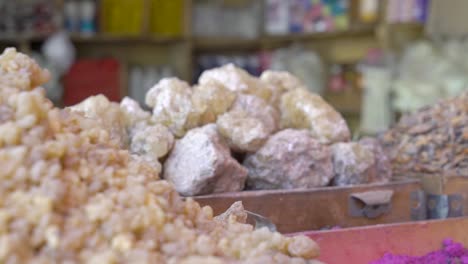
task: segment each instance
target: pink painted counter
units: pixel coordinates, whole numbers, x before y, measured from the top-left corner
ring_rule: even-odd
[[[320,246],[321,250],[321,255],[320,260],[330,264],[340,264],[344,263],[351,264],[363,264],[378,260],[386,253],[390,253],[401,255],[419,256],[440,249],[444,240],[448,238],[461,243],[466,247],[468,244],[468,217],[462,217],[443,220],[439,220],[380,225],[333,230],[323,231],[302,232],[297,234],[303,234],[308,236],[315,240]]]

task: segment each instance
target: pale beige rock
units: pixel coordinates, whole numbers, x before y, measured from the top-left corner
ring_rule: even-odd
[[[126,97],[121,101],[120,105],[121,111],[123,115],[127,129],[129,129],[135,126],[139,123],[143,122],[147,122],[151,117],[151,113],[148,112],[142,109],[138,102],[128,97]]]
[[[130,137],[130,151],[135,154],[149,156],[149,158],[157,160],[167,155],[170,150],[171,150],[174,143],[174,137],[168,128],[160,124],[154,123],[149,112],[144,111],[136,101],[130,98],[126,97],[120,103],[121,110],[126,124],[128,133]]]
[[[221,67],[210,69],[203,72],[199,79],[199,83],[203,85],[212,81],[217,81],[221,83],[229,89],[235,92],[255,95],[267,101],[268,102],[271,97],[271,89],[267,83],[262,82],[258,79],[252,76],[244,70],[235,66],[232,64],[228,64]]]
[[[189,93],[190,95],[190,87],[188,83],[177,78],[173,77],[169,78],[165,78],[161,80],[148,91],[145,97],[145,102],[148,106],[153,108],[159,103],[159,99],[158,98],[162,92],[168,88],[180,91],[185,94],[185,93]]]
[[[356,142],[349,142],[347,143],[337,143],[332,146],[334,174],[334,184],[340,186],[372,183],[371,173],[375,166],[375,157],[372,151],[368,148],[362,146]]]
[[[174,184],[176,190],[181,194],[186,196],[235,191],[239,191],[243,189],[247,174],[247,170],[240,165],[236,160],[232,158],[228,147],[218,133],[214,124],[210,124],[203,127],[190,130],[183,138],[177,141],[173,149],[164,164],[164,178]]]
[[[277,131],[279,127],[280,117],[278,110],[277,110],[262,99],[256,96],[243,94],[239,94],[230,111],[242,110],[248,113],[248,115],[257,119],[262,122],[269,134],[273,133]]]
[[[318,139],[321,143],[328,144],[343,141],[348,141],[350,138],[350,131],[345,121],[342,116],[319,96],[302,89],[295,89],[284,94],[281,99],[281,124],[283,128],[304,128],[309,130],[314,137]]]
[[[236,94],[227,88],[219,82],[212,80],[214,81],[208,81],[203,84],[198,85],[193,87],[193,91],[192,102],[196,109],[199,109],[200,115],[200,119],[199,124],[203,125],[216,122],[217,117],[222,114],[226,112],[232,105],[236,98]]]
[[[176,78],[165,78],[158,83],[152,88],[148,92],[146,96],[146,105],[153,107],[153,119],[157,122],[169,128],[173,134],[179,137],[183,136],[187,130],[198,126],[200,111],[194,108],[192,101],[192,91],[187,83]]]
[[[290,73],[285,71],[278,71],[268,70],[263,72],[260,78],[261,81],[267,83],[272,90],[272,95],[270,101],[271,104],[276,107],[279,107],[280,103],[281,97],[285,92],[296,89],[306,89],[304,83],[296,77]]]
[[[216,124],[219,132],[227,141],[230,148],[234,151],[242,153],[249,152],[255,152],[262,146],[269,136],[271,132],[269,130],[259,119],[253,117],[243,110],[233,110],[224,114],[219,117]]]
[[[262,147],[255,153],[247,156],[243,164],[249,171],[247,183],[247,187],[251,189],[283,189],[306,188],[324,186],[328,184],[333,176],[333,171],[331,155],[329,147],[321,144],[315,139],[310,134],[307,130],[286,129],[271,136]]]
[[[392,175],[393,175],[392,170],[392,165],[390,159],[384,151],[378,139],[374,138],[364,138],[359,141],[359,144],[364,147],[369,149],[374,155],[375,159],[375,165],[371,171],[371,183],[385,183],[391,181]]]
[[[174,138],[171,132],[164,126],[160,124],[153,125],[145,126],[138,127],[135,132],[131,139],[130,150],[134,153],[141,155],[148,155],[156,159],[162,158],[167,155],[172,148],[174,143]]]
[[[232,204],[225,212],[215,217],[214,220],[218,221],[222,223],[226,224],[232,219],[240,223],[246,223],[247,221],[248,215],[244,208],[242,203],[241,201],[237,201]]]
[[[125,120],[120,109],[119,104],[110,101],[102,94],[98,95],[89,97],[80,103],[68,108],[72,111],[82,113],[85,117],[94,119],[98,120],[101,125],[109,132],[111,139],[116,141],[121,147],[126,148],[128,145],[128,137],[125,124],[126,124]]]

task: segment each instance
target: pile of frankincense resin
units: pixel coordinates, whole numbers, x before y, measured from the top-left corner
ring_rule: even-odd
[[[303,236],[287,237],[263,229],[253,230],[252,226],[245,224],[246,214],[240,206],[219,218],[213,218],[211,207],[201,207],[190,198],[184,201],[169,182],[159,179],[158,157],[162,157],[172,146],[172,133],[180,135],[190,126],[188,118],[182,123],[168,122],[175,120],[168,111],[155,109],[163,124],[153,123],[129,101],[123,102],[122,107],[129,111],[126,116],[121,115],[120,106],[101,98],[102,104],[85,103],[72,109],[57,109],[47,100],[40,85],[48,80],[48,72],[39,68],[32,60],[12,49],[7,49],[0,57],[0,200],[0,263],[93,263],[97,264],[128,263],[317,263],[313,260],[318,254],[318,247],[313,241]],[[184,105],[172,100],[186,100],[182,91],[181,95],[166,102],[170,106],[183,111]],[[168,91],[152,91],[161,94],[152,99],[163,98]],[[158,137],[147,138],[148,133],[155,133]],[[183,91],[183,83],[173,89]],[[217,113],[204,113],[207,119]],[[210,128],[204,128],[210,138]],[[157,157],[148,157],[151,152]],[[171,130],[167,131],[166,124]]]

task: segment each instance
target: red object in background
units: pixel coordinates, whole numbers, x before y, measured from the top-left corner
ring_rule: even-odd
[[[272,61],[272,53],[267,51],[263,51],[259,53],[260,63],[260,68],[261,72],[262,72],[270,68]]]
[[[121,98],[121,64],[118,60],[107,58],[109,59],[82,59],[77,61],[71,68],[64,78],[64,97],[63,99],[65,106],[73,105],[82,101],[88,97],[93,95],[102,94],[106,96],[109,100],[118,102]]]

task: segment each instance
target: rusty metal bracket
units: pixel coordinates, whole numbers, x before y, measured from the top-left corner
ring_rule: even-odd
[[[410,197],[411,207],[411,219],[414,220],[437,219],[444,219],[446,218],[463,216],[463,196],[460,194],[452,194],[448,195],[444,194],[428,194],[423,191],[417,191],[411,193]]]
[[[457,217],[463,215],[463,207],[462,205],[463,201],[463,197],[458,194],[445,195],[427,194],[427,211],[428,219],[443,219],[451,217]]]
[[[365,217],[369,219],[376,218],[389,212],[392,206],[391,201],[393,194],[393,190],[378,190],[376,191],[371,191],[359,193],[354,193],[349,196],[348,205],[349,211],[349,215],[355,217]]]
[[[417,191],[411,192],[410,197],[411,219],[415,221],[418,220],[426,220],[427,218],[426,194],[424,191],[421,190]]]

